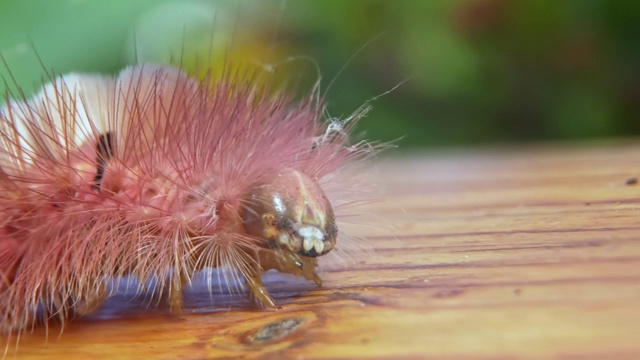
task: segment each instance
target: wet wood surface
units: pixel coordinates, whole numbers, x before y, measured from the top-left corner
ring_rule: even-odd
[[[113,359],[144,358],[173,359],[242,358],[418,358],[449,359],[544,358],[579,359],[640,359],[640,185],[633,180],[640,175],[640,144],[552,145],[417,154],[381,161],[375,170],[386,191],[380,201],[365,207],[374,225],[359,230],[375,253],[358,257],[345,266],[336,261],[324,265],[322,289],[290,276],[267,274],[266,285],[283,309],[273,312],[256,309],[243,294],[209,293],[203,280],[187,291],[184,317],[169,316],[167,304],[146,310],[147,301],[124,294],[115,295],[97,315],[71,323],[59,338],[58,328],[50,327],[46,341],[44,328],[22,337],[17,354],[11,351],[6,358],[33,359]]]

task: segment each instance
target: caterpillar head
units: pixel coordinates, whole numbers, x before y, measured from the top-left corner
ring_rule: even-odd
[[[277,174],[253,189],[248,198],[248,204],[244,216],[245,229],[248,234],[267,240],[270,247],[280,249],[284,249],[305,257],[315,257],[323,255],[332,250],[335,246],[338,231],[335,222],[333,210],[326,196],[316,181],[298,171],[288,170]]]

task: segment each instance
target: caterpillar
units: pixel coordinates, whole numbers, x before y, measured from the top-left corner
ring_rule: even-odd
[[[236,77],[194,79],[174,66],[140,65],[124,69],[116,76],[72,74],[54,78],[33,98],[13,97],[0,110],[0,318],[2,334],[7,338],[54,320],[62,323],[94,311],[109,297],[108,280],[134,276],[143,292],[148,281],[157,283],[154,292],[167,294],[171,312],[180,316],[183,303],[182,292],[197,272],[214,268],[226,284],[243,283],[261,307],[278,308],[260,278],[267,269],[295,275],[320,285],[322,281],[317,273],[318,258],[336,249],[340,237],[335,210],[345,201],[330,202],[331,179],[344,168],[367,157],[373,148],[365,142],[351,144],[348,137],[359,114],[346,121],[322,121],[323,106],[314,96],[298,102],[282,93],[273,93]]]

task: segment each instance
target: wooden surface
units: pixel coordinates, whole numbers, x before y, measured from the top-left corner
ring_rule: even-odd
[[[213,294],[213,303],[203,287],[190,290],[186,299],[186,315],[180,319],[169,316],[166,305],[147,311],[142,300],[119,295],[95,316],[71,324],[59,339],[55,328],[50,329],[47,343],[43,328],[23,338],[16,358],[49,359],[122,359],[133,358],[196,359],[220,357],[291,358],[391,358],[478,359],[491,358],[640,359],[640,184],[627,184],[627,179],[640,176],[640,145],[624,144],[514,148],[434,154],[382,161],[378,169],[387,191],[381,202],[367,207],[371,215],[393,225],[392,236],[372,228],[363,232],[376,253],[345,268],[337,266],[324,267],[324,288],[317,288],[301,280],[276,274],[268,275],[267,286],[283,309],[273,313],[254,308],[243,295]]]

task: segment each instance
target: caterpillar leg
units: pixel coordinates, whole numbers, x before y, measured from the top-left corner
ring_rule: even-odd
[[[183,274],[172,276],[171,280],[169,296],[169,302],[171,311],[174,315],[178,317],[182,316],[183,303],[183,291],[184,287],[188,282],[188,278]]]
[[[302,277],[320,286],[322,281],[316,271],[318,264],[316,258],[306,257],[287,251],[281,250],[264,250],[259,252],[259,268],[255,267],[250,274],[245,275],[245,281],[255,299],[264,307],[270,309],[277,309],[278,307],[262,283],[261,276],[262,272],[267,270],[274,269],[280,272],[287,273]]]
[[[261,278],[262,270],[259,263],[255,262],[251,268],[250,273],[245,273],[245,281],[251,293],[258,303],[264,307],[268,309],[278,309],[277,305],[264,286]]]
[[[314,282],[317,286],[322,286],[322,281],[316,271],[318,264],[317,258],[303,256],[289,251],[281,250],[265,250],[260,252],[260,266],[264,271],[274,269],[283,273],[287,273],[302,277],[309,281]]]

